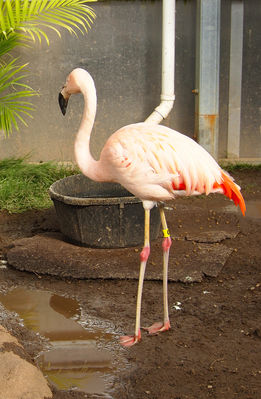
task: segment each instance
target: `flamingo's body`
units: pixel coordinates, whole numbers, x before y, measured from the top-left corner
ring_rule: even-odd
[[[84,174],[96,181],[107,181],[119,183],[136,196],[142,200],[145,211],[145,236],[144,245],[141,255],[141,265],[137,304],[135,335],[128,337],[122,337],[122,345],[129,346],[137,342],[140,338],[140,316],[142,288],[146,264],[150,252],[149,235],[149,219],[150,209],[158,202],[169,200],[178,195],[189,195],[206,194],[218,192],[222,193],[234,201],[245,214],[245,203],[240,191],[240,187],[234,183],[232,179],[201,146],[185,135],[161,125],[154,125],[146,123],[139,123],[126,126],[120,129],[110,136],[101,152],[99,161],[94,160],[90,153],[89,142],[96,111],[96,93],[93,80],[87,71],[77,68],[71,72],[60,94],[59,100],[62,111],[65,115],[67,103],[71,94],[82,92],[85,100],[85,107],[80,127],[75,140],[75,154],[77,163]],[[167,300],[167,273],[169,250],[171,241],[166,222],[163,207],[160,207],[160,212],[164,235],[163,244],[163,268],[164,324],[157,323],[147,329],[151,333],[156,333],[170,329]]]

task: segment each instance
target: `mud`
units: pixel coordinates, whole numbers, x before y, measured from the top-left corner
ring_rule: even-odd
[[[261,232],[260,206],[261,196],[261,171],[241,171],[234,174],[250,207],[245,219],[233,208],[228,200],[219,195],[189,199],[181,199],[172,204],[176,209],[168,212],[168,222],[174,240],[171,250],[171,270],[182,268],[183,262],[191,263],[192,270],[197,270],[197,259],[193,257],[195,245],[222,245],[229,250],[226,260],[213,277],[203,271],[199,282],[169,281],[169,299],[171,330],[158,336],[150,337],[143,333],[141,343],[129,349],[120,348],[118,340],[120,335],[134,332],[137,280],[129,276],[125,280],[122,275],[114,278],[113,273],[107,278],[75,278],[46,275],[44,263],[41,270],[21,271],[3,263],[0,271],[1,283],[0,288],[2,295],[13,289],[26,287],[30,291],[42,290],[77,301],[81,310],[79,320],[83,328],[91,332],[98,331],[93,337],[98,351],[110,352],[110,377],[104,380],[103,392],[84,393],[76,390],[52,388],[55,399],[76,398],[87,398],[142,399],[146,398],[191,399],[211,398],[218,399],[259,399],[261,389],[261,309],[260,300],[261,280],[260,276],[261,256],[260,246]],[[3,260],[15,248],[14,241],[51,233],[57,234],[59,230],[54,209],[38,212],[34,211],[19,215],[9,215],[4,213],[0,214],[0,244]],[[24,325],[18,317],[4,307],[0,307],[0,323],[15,336],[25,349],[25,356],[35,363],[40,353],[50,345],[51,341]],[[142,308],[142,325],[148,325],[162,317],[162,288],[160,277],[156,279],[145,281]],[[112,250],[103,252],[107,269],[117,261],[118,273],[121,264],[128,263],[129,269],[135,269],[139,259],[139,248],[135,248],[129,258],[124,251]],[[161,264],[160,242],[153,244],[151,255],[151,266]],[[64,257],[64,253],[57,248],[57,259]],[[109,334],[110,339],[104,339],[104,334]],[[203,252],[198,264],[202,264]]]

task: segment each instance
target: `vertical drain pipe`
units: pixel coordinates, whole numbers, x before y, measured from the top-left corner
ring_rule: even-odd
[[[144,121],[148,123],[158,124],[167,117],[173,107],[174,102],[175,98],[174,91],[174,83],[175,61],[175,10],[176,0],[163,0],[162,7],[162,82],[161,101],[159,105],[155,109],[152,114]]]
[[[220,53],[220,18],[221,0],[197,0],[197,29],[196,52],[196,88],[192,91],[196,94],[195,105],[195,138],[214,158],[218,159],[218,139],[219,117],[219,75]]]
[[[230,61],[229,84],[229,93],[228,116],[228,131],[227,154],[227,159],[239,159],[240,153],[240,137],[241,105],[242,74],[243,43],[243,28],[244,6],[244,1],[232,0],[231,7],[231,25],[230,48]]]

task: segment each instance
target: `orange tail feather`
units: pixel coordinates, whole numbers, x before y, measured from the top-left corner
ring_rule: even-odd
[[[222,188],[225,196],[226,196],[234,201],[235,205],[239,205],[240,208],[243,215],[245,215],[246,208],[244,199],[240,191],[240,189],[233,181],[225,172],[221,171],[222,175],[222,183],[218,184],[218,186]]]

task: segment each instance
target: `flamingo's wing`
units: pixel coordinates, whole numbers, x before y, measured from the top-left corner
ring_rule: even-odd
[[[140,124],[136,125],[131,125],[124,128],[113,134],[104,147],[101,157],[107,159],[107,163],[111,169],[110,172],[114,177],[122,182],[129,181],[138,184],[148,182],[158,184],[171,183],[172,179],[177,175],[174,158],[171,154],[171,150],[169,144],[157,135],[153,135],[151,130],[141,129]]]
[[[132,179],[139,178],[144,181],[148,179],[157,184],[167,185],[171,184],[171,189],[175,191],[178,190],[186,191],[187,194],[191,194],[195,191],[210,193],[215,181],[221,182],[221,169],[210,155],[201,147],[195,142],[186,136],[160,125],[149,125],[142,123],[124,127],[115,133],[108,141],[105,147],[106,156],[110,158],[110,163],[116,175],[127,176]]]
[[[211,155],[202,147],[192,139],[176,131],[160,125],[149,125],[145,123],[141,123],[127,126],[114,133],[108,141],[104,149],[104,154],[109,160],[108,164],[111,169],[110,172],[114,176],[116,180],[127,187],[131,185],[137,187],[143,185],[145,193],[145,186],[153,187],[154,194],[158,189],[158,194],[163,193],[162,188],[172,196],[176,194],[189,195],[205,193],[218,192],[223,193],[239,205],[243,214],[245,210],[245,206],[243,198],[240,192],[240,187],[235,184],[230,176],[223,171]],[[143,190],[138,190],[141,194]]]

